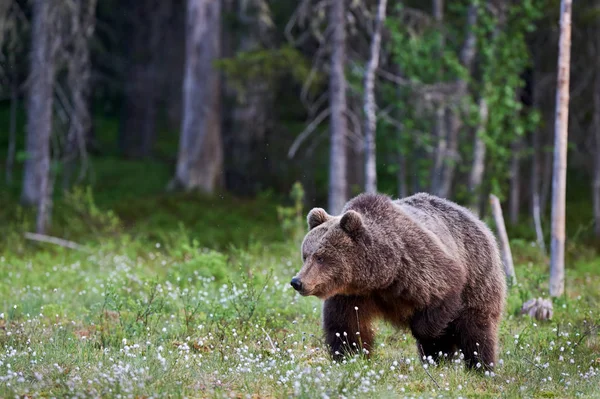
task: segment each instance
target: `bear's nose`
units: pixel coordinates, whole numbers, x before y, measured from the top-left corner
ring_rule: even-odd
[[[302,284],[299,278],[296,277],[292,279],[290,285],[297,291],[301,291],[302,287]]]

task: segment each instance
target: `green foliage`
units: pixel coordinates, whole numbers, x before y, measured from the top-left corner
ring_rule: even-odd
[[[232,58],[224,58],[216,61],[216,66],[222,70],[226,76],[228,83],[238,91],[239,100],[243,102],[245,90],[249,84],[255,84],[256,82],[273,84],[285,76],[289,76],[295,81],[301,83],[305,81],[311,70],[310,63],[300,51],[290,46],[284,46],[274,49],[261,49],[236,53]],[[317,83],[322,77],[316,76]]]
[[[486,180],[494,192],[501,197],[507,179],[509,160],[512,154],[510,147],[513,141],[538,127],[540,120],[539,111],[532,109],[523,109],[519,95],[523,85],[522,75],[531,62],[526,40],[541,16],[542,4],[531,0],[507,5],[505,20],[500,22],[496,10],[485,6],[485,2],[476,2],[478,14],[474,30],[476,38],[476,53],[475,66],[472,72],[467,71],[458,58],[464,43],[467,9],[473,2],[453,2],[448,7],[443,26],[439,27],[430,19],[419,19],[417,23],[409,16],[420,11],[406,9],[403,5],[398,5],[398,13],[387,18],[387,26],[390,33],[389,50],[400,74],[411,83],[400,87],[384,86],[382,90],[383,101],[402,124],[402,129],[383,123],[377,124],[381,133],[378,138],[386,156],[391,151],[400,151],[407,156],[407,164],[412,169],[407,174],[415,186],[428,188],[431,168],[431,155],[435,147],[434,126],[434,111],[441,105],[437,102],[425,100],[418,88],[465,80],[468,86],[470,95],[457,102],[443,105],[460,113],[463,125],[459,142],[460,159],[459,172],[468,173],[473,151],[471,136],[482,123],[478,105],[481,98],[488,102],[488,118],[480,132],[487,148]],[[457,188],[457,196],[460,201],[467,192],[463,184]],[[394,173],[398,167],[383,169],[381,174]]]
[[[478,7],[478,22],[476,32],[478,47],[481,77],[473,83],[476,92],[487,102],[489,111],[482,137],[487,147],[490,160],[488,173],[495,194],[501,195],[504,190],[499,189],[507,175],[507,166],[512,155],[510,146],[513,141],[538,127],[540,120],[537,110],[533,109],[524,110],[518,94],[523,86],[522,73],[532,63],[527,44],[527,35],[535,29],[535,23],[542,15],[540,2],[527,0],[508,6],[505,21],[499,21],[496,13],[486,7]],[[473,98],[470,108],[470,124],[475,127],[480,123],[477,103],[479,99]]]
[[[56,210],[56,214],[55,219],[56,223],[62,226],[69,225],[69,230],[75,237],[85,233],[100,234],[113,234],[120,230],[120,221],[117,215],[111,210],[103,211],[97,207],[91,187],[87,187],[76,187],[64,193],[60,204],[60,208]]]
[[[296,242],[300,240],[305,233],[306,225],[303,212],[304,190],[300,182],[296,182],[292,187],[290,194],[290,197],[293,202],[293,206],[288,207],[282,206],[277,206],[277,214],[283,230],[286,236],[287,237]]]

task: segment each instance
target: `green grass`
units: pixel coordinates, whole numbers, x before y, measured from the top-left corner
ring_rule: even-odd
[[[465,371],[460,361],[424,368],[417,357],[414,341],[407,331],[397,331],[385,324],[378,324],[378,346],[370,361],[355,357],[343,364],[333,363],[326,354],[320,328],[320,301],[298,296],[288,284],[299,267],[298,243],[285,238],[276,217],[275,203],[267,199],[244,201],[235,198],[156,194],[141,199],[134,195],[127,201],[114,202],[116,216],[109,213],[83,192],[57,200],[53,233],[84,244],[83,252],[23,241],[18,233],[27,228],[31,216],[25,210],[21,216],[5,214],[4,239],[0,244],[0,397],[28,396],[57,397],[75,396],[112,397],[400,397],[600,397],[600,280],[600,259],[588,250],[570,258],[567,273],[567,296],[556,301],[553,321],[539,323],[518,314],[521,304],[527,299],[547,295],[548,274],[544,259],[527,241],[513,241],[519,282],[510,292],[500,340],[500,363],[492,376]],[[98,203],[110,204],[109,189]]]
[[[423,366],[417,357],[414,340],[407,331],[397,331],[385,323],[378,324],[378,345],[370,361],[356,357],[343,364],[333,363],[326,354],[320,327],[321,303],[315,298],[299,297],[288,284],[300,266],[298,243],[292,230],[284,230],[276,215],[280,199],[265,195],[256,199],[239,199],[225,194],[208,197],[195,194],[164,193],[173,171],[170,162],[121,160],[116,149],[117,125],[113,119],[99,120],[104,156],[92,158],[92,173],[87,181],[94,193],[81,189],[65,193],[56,185],[51,234],[83,244],[81,252],[23,240],[23,232],[34,229],[34,211],[18,207],[20,162],[15,171],[15,185],[0,188],[0,397],[406,397],[586,397],[600,397],[600,258],[591,246],[582,246],[579,237],[589,235],[589,205],[572,202],[584,197],[570,198],[568,226],[566,296],[555,301],[554,320],[540,323],[518,314],[524,300],[547,295],[548,262],[529,241],[534,237],[525,223],[510,230],[519,284],[511,289],[501,330],[499,363],[493,376],[464,371],[461,362]]]

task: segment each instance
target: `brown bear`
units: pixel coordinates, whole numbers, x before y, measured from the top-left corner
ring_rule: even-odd
[[[452,357],[460,348],[468,367],[492,368],[496,360],[497,333],[505,301],[506,282],[496,241],[488,227],[468,210],[450,201],[423,192],[400,200],[379,194],[362,194],[347,202],[340,216],[329,215],[321,208],[313,208],[308,215],[309,230],[302,244],[303,267],[290,283],[302,296],[313,295],[325,300],[323,307],[323,327],[326,341],[335,360],[362,349],[367,355],[372,349],[374,336],[371,326],[374,319],[383,318],[398,327],[409,327],[416,340],[420,357],[431,357],[437,362],[442,357]]]

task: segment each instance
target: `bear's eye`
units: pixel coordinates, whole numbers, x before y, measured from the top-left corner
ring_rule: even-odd
[[[317,255],[315,258],[317,262],[317,263],[322,264],[324,262],[324,258],[321,256]]]

